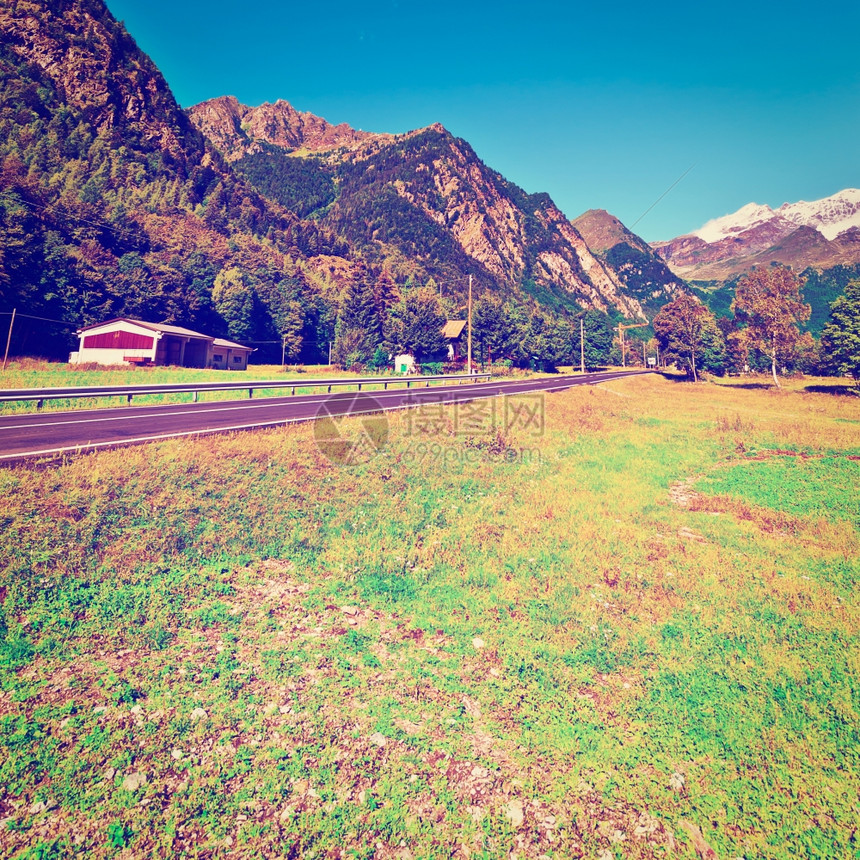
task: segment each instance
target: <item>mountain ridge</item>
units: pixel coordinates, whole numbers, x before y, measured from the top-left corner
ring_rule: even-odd
[[[710,220],[702,228],[668,241],[651,243],[651,247],[664,259],[675,274],[688,280],[724,280],[743,273],[754,266],[775,262],[801,269],[808,267],[823,269],[860,262],[860,248],[853,236],[860,228],[860,189],[848,188],[831,196],[810,202],[785,203],[776,209],[751,202],[734,213]],[[820,240],[807,231],[813,230]]]
[[[289,151],[301,149],[318,152],[339,148],[348,148],[369,139],[392,137],[354,130],[344,123],[333,125],[311,113],[298,111],[287,101],[280,99],[273,103],[264,103],[256,107],[242,105],[235,96],[221,96],[193,106],[186,111],[189,121],[217,147],[228,161],[235,161],[250,153],[259,151],[261,141],[279,146]]]
[[[271,177],[296,174],[296,181],[308,181],[308,171],[314,171],[314,182],[328,182],[329,193],[321,195],[316,217],[351,242],[357,242],[372,259],[383,246],[396,257],[413,252],[424,258],[431,247],[453,259],[461,253],[481,266],[500,286],[523,283],[540,300],[577,303],[642,319],[646,316],[640,296],[629,292],[625,281],[607,260],[594,253],[573,222],[566,218],[547,193],[528,194],[484,164],[466,141],[455,137],[438,123],[397,135],[356,132],[347,126],[333,126],[310,114],[298,112],[286,100],[250,108],[226,96],[188,108],[188,115],[238,170],[251,178],[264,193],[278,193],[280,201],[300,212],[302,201],[286,181],[283,187]],[[649,306],[669,299],[679,280],[666,269],[666,283],[655,283],[647,296]],[[416,233],[426,234],[430,244],[419,249],[392,220],[396,217],[412,222]],[[262,113],[271,119],[268,125],[236,121]],[[638,236],[635,242],[643,254],[654,255]],[[388,216],[377,205],[383,198],[391,201]],[[321,132],[310,137],[303,132],[309,126]],[[289,127],[289,133],[278,135],[272,129]],[[355,230],[361,224],[373,225],[369,231]]]

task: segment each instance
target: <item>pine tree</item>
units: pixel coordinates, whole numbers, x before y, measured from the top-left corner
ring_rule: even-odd
[[[831,369],[840,374],[850,376],[860,385],[860,280],[855,280],[846,286],[844,295],[840,296],[831,304],[830,321],[822,331],[822,353],[827,356],[827,362]]]
[[[340,364],[346,366],[363,365],[369,362],[381,340],[381,327],[373,287],[362,277],[350,281],[343,298],[335,329],[334,358]]]
[[[386,329],[386,342],[391,353],[410,353],[420,363],[444,352],[447,345],[442,333],[446,320],[437,294],[425,288],[409,290],[404,297],[390,309]]]

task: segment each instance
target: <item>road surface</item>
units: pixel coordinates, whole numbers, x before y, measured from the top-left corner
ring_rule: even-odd
[[[489,397],[539,391],[557,391],[584,384],[593,384],[649,371],[634,370],[512,381],[501,380],[471,384],[405,389],[271,397],[263,399],[148,406],[133,406],[64,412],[18,414],[0,417],[0,466],[31,459],[55,456],[178,437],[250,429],[313,420],[322,416],[355,414],[412,407],[434,402],[455,403]]]

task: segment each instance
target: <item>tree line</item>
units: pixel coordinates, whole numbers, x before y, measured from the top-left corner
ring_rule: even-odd
[[[803,299],[804,279],[787,266],[775,265],[755,268],[739,279],[730,309],[732,316],[718,318],[693,294],[681,293],[657,313],[653,321],[654,331],[663,359],[680,367],[695,381],[703,370],[721,375],[725,372],[768,371],[776,386],[780,387],[779,374],[791,370],[813,373],[833,373],[860,378],[860,280],[846,285],[845,293],[831,304],[830,321],[824,326],[820,342],[800,326],[810,318],[811,308]]]
[[[343,367],[378,369],[387,365],[396,354],[410,354],[418,364],[437,364],[446,360],[447,342],[441,331],[447,320],[467,320],[468,309],[462,298],[441,296],[432,278],[426,284],[399,286],[383,278],[376,282],[353,281],[346,287],[336,319],[332,359]],[[553,371],[559,366],[580,361],[580,320],[583,320],[585,364],[591,369],[621,360],[617,344],[613,338],[615,318],[596,309],[578,313],[553,313],[536,302],[503,296],[488,290],[477,297],[472,308],[473,362],[483,365],[499,362],[546,371]]]

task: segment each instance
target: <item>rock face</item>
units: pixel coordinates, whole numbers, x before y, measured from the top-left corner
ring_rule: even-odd
[[[666,242],[657,242],[652,245],[677,276],[701,280],[723,280],[746,271],[754,266],[778,262],[801,269],[809,266],[820,269],[860,262],[860,247],[855,236],[860,229],[860,189],[846,189],[833,196],[812,202],[786,203],[775,210],[763,205],[749,204],[734,213],[712,220],[695,232]]]
[[[318,152],[344,147],[352,147],[376,135],[354,130],[345,124],[333,125],[310,113],[297,111],[287,102],[282,100],[257,107],[243,106],[234,96],[224,96],[204,102],[191,108],[187,113],[191,120],[215,145],[230,162],[251,153],[260,151],[262,141],[290,151],[301,149]]]
[[[131,135],[169,156],[176,165],[185,166],[189,158],[199,158],[204,148],[204,137],[193,127],[177,104],[161,74],[152,61],[140,51],[132,38],[101,3],[68,2],[60,4],[53,17],[46,15],[41,1],[0,4],[0,29],[5,46],[21,59],[36,66],[72,107],[85,115],[89,123],[98,131],[115,130],[118,135]]]
[[[604,210],[594,209],[586,212],[572,222],[593,252],[617,274],[624,284],[627,294],[639,301],[645,310],[652,313],[673,298],[678,291],[686,289],[686,283],[672,272],[656,252],[641,238],[627,229],[619,219]]]
[[[298,112],[285,102],[248,109],[228,96],[190,108],[189,117],[239,170],[253,168],[259,189],[295,211],[301,211],[301,183],[308,183],[309,170],[334,190],[317,216],[370,260],[417,260],[434,278],[452,282],[451,293],[462,292],[469,271],[496,288],[515,293],[524,289],[541,302],[561,306],[617,310],[628,317],[645,318],[641,302],[631,295],[612,267],[592,253],[583,237],[546,194],[529,195],[483,164],[466,141],[454,137],[439,123],[402,135],[372,134],[330,124],[309,114]]]

